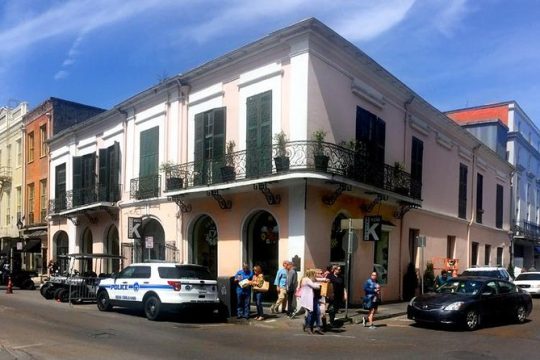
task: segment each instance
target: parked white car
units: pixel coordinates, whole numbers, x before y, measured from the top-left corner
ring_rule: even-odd
[[[514,282],[517,286],[526,291],[532,295],[540,295],[540,272],[524,272],[517,276]]]
[[[157,320],[165,311],[177,311],[188,308],[195,308],[205,311],[214,312],[219,310],[219,302],[217,290],[217,282],[212,277],[207,268],[199,265],[185,265],[170,263],[136,263],[129,266],[113,277],[100,282],[97,294],[97,306],[100,311],[110,311],[114,306],[136,308],[142,308],[148,320]]]

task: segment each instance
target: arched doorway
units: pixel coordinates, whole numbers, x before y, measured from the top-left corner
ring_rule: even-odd
[[[217,228],[215,223],[212,218],[206,215],[202,215],[194,224],[190,246],[191,255],[190,256],[190,262],[200,265],[207,266],[211,274],[217,278],[218,260],[218,250],[217,246],[218,238]]]
[[[279,227],[273,215],[266,211],[259,211],[250,217],[247,223],[246,230],[246,237],[244,253],[244,258],[251,266],[260,265],[266,278],[273,284],[276,273],[280,266],[279,261]],[[267,299],[276,297],[275,293],[267,295]]]
[[[152,218],[150,218],[143,221],[142,234],[142,239],[139,245],[141,250],[141,254],[140,258],[142,261],[149,260],[165,260],[165,237],[163,228],[159,222]]]
[[[81,237],[79,249],[80,249],[79,253],[88,254],[93,254],[93,237],[90,228],[86,227],[83,232]],[[88,272],[92,271],[92,259],[82,259],[80,265],[80,272]]]
[[[111,255],[120,255],[119,241],[119,237],[118,230],[115,225],[111,225],[108,229],[104,246],[104,253]],[[119,259],[109,259],[104,262],[104,266],[103,271],[110,274],[119,272],[120,267],[120,263]]]
[[[69,241],[68,234],[64,231],[58,231],[54,236],[54,241],[53,239],[54,247],[53,260],[57,262],[59,272],[62,274],[68,270],[69,262],[66,256],[69,251]]]

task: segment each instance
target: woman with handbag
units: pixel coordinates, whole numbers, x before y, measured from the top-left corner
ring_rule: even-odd
[[[260,321],[264,320],[264,315],[263,308],[262,304],[263,294],[268,291],[269,286],[269,282],[265,281],[262,273],[262,269],[259,265],[255,265],[253,269],[254,273],[251,283],[253,290],[256,304],[257,314],[256,320]]]
[[[317,322],[319,315],[319,299],[320,295],[315,292],[320,291],[320,284],[315,283],[316,274],[316,270],[307,270],[304,276],[300,282],[301,294],[299,304],[308,312],[302,330],[307,331],[311,334],[315,333],[324,334],[320,328],[314,331],[314,327]]]

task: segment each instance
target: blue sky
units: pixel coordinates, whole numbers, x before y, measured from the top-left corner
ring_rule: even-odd
[[[540,1],[532,0],[332,0],[198,0],[82,0],[76,1],[54,0],[0,0],[0,107],[27,100],[32,108],[51,96],[108,108],[157,83],[165,77],[176,75],[262,37],[271,32],[309,17],[316,17],[352,42],[441,111],[515,99],[538,126],[540,119]]]

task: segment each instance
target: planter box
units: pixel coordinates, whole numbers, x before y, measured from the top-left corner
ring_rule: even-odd
[[[169,191],[174,190],[178,190],[183,188],[183,180],[182,178],[172,177],[166,179],[166,190]]]
[[[275,157],[274,160],[277,173],[278,172],[288,171],[289,170],[290,162],[289,157],[285,156],[278,156],[280,157]]]
[[[315,169],[319,171],[326,172],[328,167],[329,157],[325,155],[316,155],[314,156],[315,164]]]
[[[223,166],[225,167],[221,167],[221,170],[222,180],[227,182],[228,181],[234,181],[236,177],[235,167],[233,166]]]

